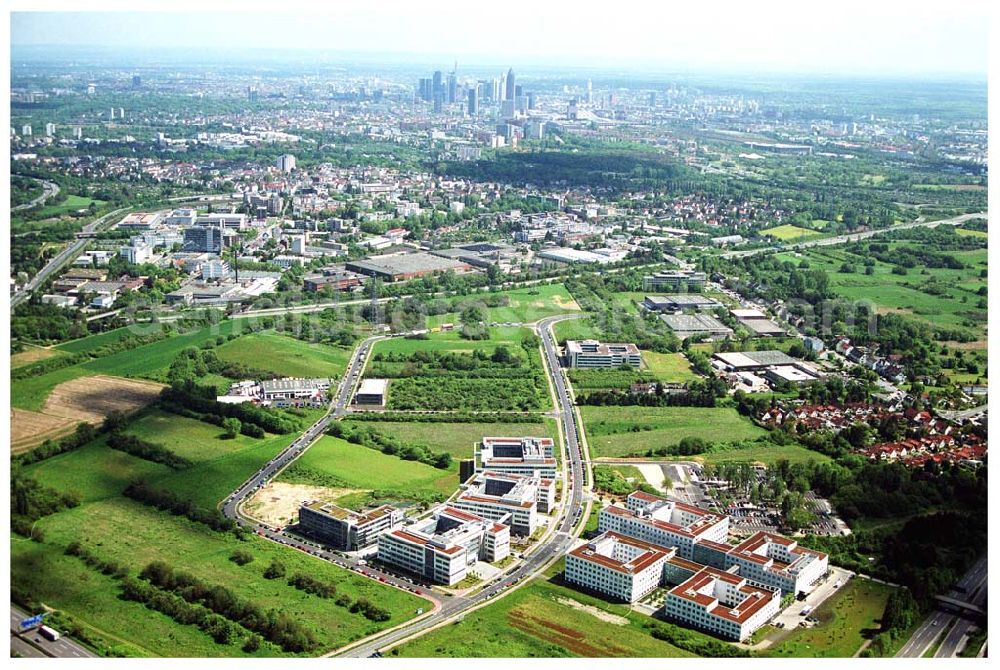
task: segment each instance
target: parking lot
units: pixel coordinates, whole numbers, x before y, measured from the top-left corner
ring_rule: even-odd
[[[792,629],[803,624],[810,625],[814,622],[813,611],[846,584],[849,579],[853,577],[853,572],[837,567],[831,567],[827,578],[816,584],[806,598],[801,601],[796,599],[770,622],[778,628]]]

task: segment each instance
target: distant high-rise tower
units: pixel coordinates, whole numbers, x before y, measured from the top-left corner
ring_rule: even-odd
[[[285,173],[291,172],[292,170],[296,168],[296,160],[294,156],[290,154],[286,154],[278,157],[276,161],[276,167],[281,171]]]
[[[121,119],[124,119],[124,108],[119,107],[118,113],[118,117]]]
[[[468,92],[468,114],[471,116],[477,116],[479,109],[479,86],[472,86]]]
[[[49,137],[54,137],[56,130],[56,125],[53,123],[46,123],[46,135]]]
[[[82,127],[78,126],[73,128],[73,135],[75,139],[82,139],[83,134],[82,136],[83,131]]]
[[[515,75],[512,68],[507,72],[505,100],[514,100],[516,96],[516,88]]]
[[[27,137],[33,136],[32,135],[32,126],[27,124],[22,126],[22,136]]]
[[[442,96],[444,92],[443,79],[443,73],[440,71],[435,71],[433,74],[433,97],[437,97],[440,93]]]
[[[587,93],[586,100],[587,104],[593,104],[593,88],[592,81],[588,78],[587,85]]]
[[[247,98],[248,102],[253,103],[257,102],[258,98],[258,90],[256,86],[250,85],[247,88]]]
[[[114,120],[116,117],[115,113],[115,109],[116,108],[112,107],[110,109],[110,120]]]
[[[132,80],[132,89],[138,89],[142,87],[142,81],[141,76],[137,75],[133,75]]]
[[[87,94],[88,96],[92,96],[96,94],[96,84],[94,83],[88,83],[87,88]]]
[[[527,108],[530,110],[534,110],[536,105],[536,97],[534,92],[529,92],[527,95]]]
[[[447,98],[449,103],[455,103],[457,96],[457,76],[455,71],[453,71],[448,75],[447,86]]]

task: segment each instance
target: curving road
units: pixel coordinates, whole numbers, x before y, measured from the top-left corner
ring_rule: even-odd
[[[544,348],[546,369],[557,397],[558,415],[565,439],[567,458],[564,463],[564,474],[568,477],[564,487],[564,504],[556,527],[527,553],[518,567],[495,579],[474,595],[439,597],[431,593],[428,583],[361,564],[358,560],[325,550],[316,544],[264,525],[241,514],[241,504],[291,463],[321,436],[330,423],[341,418],[346,412],[353,392],[373,344],[385,336],[371,337],[362,342],[355,351],[328,413],[239,487],[221,506],[224,515],[264,538],[284,544],[395,587],[414,592],[430,600],[433,606],[427,613],[401,626],[356,643],[334,654],[352,657],[368,657],[385,648],[450,620],[505,593],[516,584],[534,576],[567,550],[581,530],[584,505],[585,464],[581,449],[580,436],[567,381],[564,377],[551,327],[558,321],[580,315],[565,315],[542,320],[535,325]]]
[[[41,204],[50,198],[56,196],[60,191],[60,187],[56,183],[36,178],[32,178],[41,183],[43,187],[43,194],[29,202],[11,208],[11,212],[26,210]]]

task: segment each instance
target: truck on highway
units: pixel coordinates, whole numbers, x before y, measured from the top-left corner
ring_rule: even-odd
[[[60,637],[60,633],[48,626],[42,625],[39,629],[39,634],[46,639],[50,641],[57,641]]]

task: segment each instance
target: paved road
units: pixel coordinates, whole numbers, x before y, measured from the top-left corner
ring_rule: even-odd
[[[534,575],[548,564],[552,558],[565,552],[575,538],[574,526],[583,514],[583,462],[577,427],[567,384],[563,375],[551,329],[553,322],[578,316],[567,315],[544,320],[535,326],[542,338],[550,374],[559,400],[558,415],[563,424],[569,458],[570,479],[565,488],[568,502],[564,507],[556,529],[540,544],[528,553],[515,569],[497,578],[473,596],[445,596],[442,600],[430,592],[430,585],[410,576],[402,576],[359,563],[357,559],[323,549],[320,545],[293,535],[281,529],[269,527],[240,514],[240,504],[260,488],[265,485],[320,437],[330,423],[344,415],[372,345],[386,336],[374,336],[363,341],[356,349],[343,379],[337,390],[329,412],[238,488],[222,505],[224,515],[263,537],[289,546],[393,586],[415,592],[433,602],[432,610],[410,624],[388,633],[384,633],[341,654],[353,657],[366,657],[385,647],[452,618],[501,594],[515,584]]]
[[[447,598],[439,609],[428,617],[350,649],[341,655],[351,657],[367,657],[400,641],[458,616],[462,613],[493,598],[502,596],[506,590],[523,580],[529,579],[544,568],[553,557],[563,554],[570,547],[578,534],[573,528],[582,516],[583,505],[584,459],[568,384],[563,374],[556,344],[551,328],[554,323],[580,315],[565,315],[540,320],[535,328],[542,340],[548,371],[558,399],[558,416],[563,428],[568,457],[569,479],[564,487],[565,495],[562,515],[554,532],[534,548],[516,569],[496,579],[475,595]]]
[[[21,290],[11,296],[11,309],[24,302],[37,287],[44,283],[48,276],[55,272],[71,261],[76,259],[88,244],[88,239],[77,239],[73,241],[48,262],[36,275],[29,280]],[[93,233],[113,218],[119,216],[129,208],[119,208],[82,227],[82,233]]]
[[[968,629],[963,620],[952,614],[935,611],[916,629],[910,639],[897,653],[896,657],[920,658],[934,644],[944,631],[957,620],[956,627],[961,629],[958,638],[949,636],[943,641],[935,657],[941,657],[942,653],[947,657],[954,656]],[[959,586],[965,589],[965,593],[952,589],[948,595],[954,598],[963,599],[971,598],[973,603],[981,606],[985,604],[988,567],[986,555],[979,559],[959,582]]]
[[[937,410],[935,414],[947,420],[962,421],[988,412],[988,402],[972,409],[954,411],[942,410]]]
[[[936,227],[940,225],[958,225],[975,218],[988,218],[988,212],[978,212],[980,213],[964,214],[955,218],[932,221],[924,221],[921,217],[914,221],[880,229],[797,243],[778,247],[774,246],[742,251],[734,251],[721,254],[726,258],[734,258],[750,256],[773,252],[824,246],[830,246],[868,238],[888,232],[919,227]]]
[[[31,616],[12,604],[10,612],[12,649],[25,650],[26,647],[34,647],[36,652],[40,651],[43,656],[62,658],[90,658],[97,657],[97,655],[70,638],[63,636],[54,642],[41,637],[35,629],[24,633],[18,633],[20,622]],[[21,641],[15,646],[14,639],[18,637]],[[25,656],[31,655],[38,656],[38,654],[24,653]]]
[[[29,202],[11,208],[12,212],[25,210],[34,207],[43,203],[48,199],[57,195],[60,191],[58,184],[44,180],[32,178],[37,181],[41,182],[43,187],[43,194]]]

